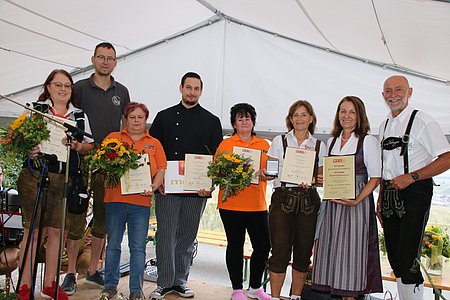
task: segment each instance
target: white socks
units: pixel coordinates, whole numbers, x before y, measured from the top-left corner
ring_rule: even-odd
[[[301,300],[302,299],[300,295],[291,295],[290,299],[293,300]]]

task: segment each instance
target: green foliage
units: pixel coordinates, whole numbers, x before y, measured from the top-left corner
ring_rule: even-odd
[[[131,146],[117,138],[112,138],[108,139],[105,139],[100,146],[90,152],[84,157],[88,171],[93,173],[98,171],[106,175],[106,185],[109,187],[114,187],[120,182],[120,178],[130,169],[136,169],[140,166],[137,161],[142,156],[134,152]]]
[[[219,188],[224,190],[222,201],[226,201],[228,197],[237,195],[242,190],[250,184],[254,170],[251,166],[252,159],[232,153],[223,152],[218,154],[215,159],[208,167],[208,171],[207,175],[211,178],[214,185],[219,185]]]
[[[28,156],[31,150],[45,140],[49,139],[49,131],[43,116],[37,114],[28,116],[24,113],[16,119],[10,124],[8,129],[0,128],[0,164],[2,165],[4,176],[4,186],[16,188],[16,184],[23,162]]]

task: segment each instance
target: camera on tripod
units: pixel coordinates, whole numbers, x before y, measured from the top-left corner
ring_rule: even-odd
[[[13,189],[5,189],[0,192],[0,223],[1,227],[0,234],[0,245],[6,246],[15,245],[19,245],[23,238],[22,215],[21,217],[19,197],[17,191]]]

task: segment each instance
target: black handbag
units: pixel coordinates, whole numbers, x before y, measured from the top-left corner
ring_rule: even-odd
[[[89,204],[89,198],[86,187],[84,184],[82,174],[80,170],[78,170],[77,175],[71,176],[72,184],[70,191],[69,189],[68,198],[68,212],[75,214],[82,214],[86,212]]]

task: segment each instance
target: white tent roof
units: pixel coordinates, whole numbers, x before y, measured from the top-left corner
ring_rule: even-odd
[[[357,95],[365,102],[373,132],[377,133],[379,124],[388,113],[380,93],[384,79],[394,74],[405,73],[414,89],[412,104],[426,111],[438,120],[446,134],[450,134],[450,59],[450,1],[400,0],[344,0],[340,1],[322,0],[164,0],[138,0],[127,3],[118,0],[106,1],[100,0],[56,1],[2,0],[0,4],[0,93],[24,103],[33,101],[40,92],[39,88],[31,88],[41,84],[52,69],[63,68],[73,73],[76,81],[91,75],[90,60],[95,45],[102,41],[109,41],[115,45],[119,58],[114,77],[129,88],[132,100],[146,103],[151,111],[151,122],[157,111],[174,104],[180,99],[178,88],[180,78],[186,71],[197,71],[202,77],[206,86],[200,103],[220,117],[225,128],[229,128],[229,109],[234,103],[246,101],[254,105],[258,113],[256,130],[273,131],[284,131],[284,118],[291,103],[298,99],[307,99],[312,103],[318,116],[318,132],[329,132],[338,101],[345,95]],[[0,116],[18,115],[23,109],[0,98]]]

